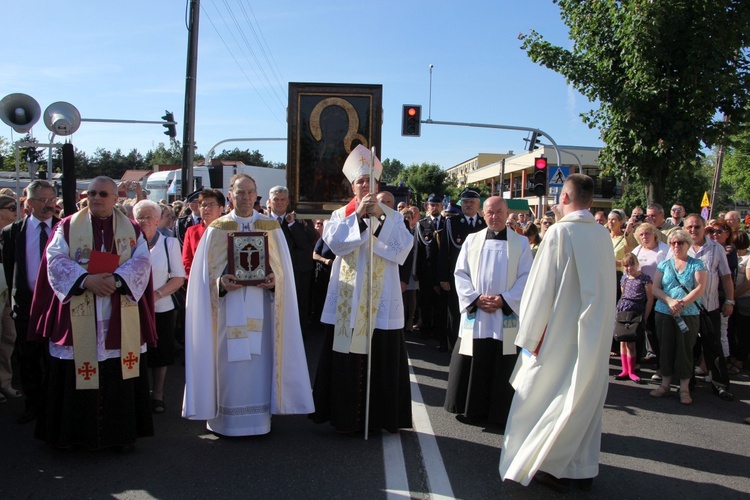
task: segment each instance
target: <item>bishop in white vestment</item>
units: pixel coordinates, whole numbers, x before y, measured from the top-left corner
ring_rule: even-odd
[[[253,210],[256,188],[254,180],[247,175],[239,174],[232,179],[229,195],[236,209],[213,222],[206,231],[197,248],[188,285],[186,311],[186,385],[182,417],[195,420],[207,420],[207,428],[220,435],[233,436],[257,435],[271,432],[271,414],[308,414],[314,411],[310,382],[296,303],[295,287],[290,256],[278,222]],[[255,286],[242,286],[235,283],[236,277],[228,273],[227,234],[234,232],[265,231],[268,238],[268,255],[272,273],[265,282]]]
[[[504,428],[514,391],[508,380],[518,357],[515,341],[520,303],[533,258],[527,238],[505,228],[508,212],[507,203],[501,197],[490,197],[485,201],[483,214],[488,227],[481,231],[468,235],[458,257],[454,274],[461,316],[459,337],[452,354],[444,409],[459,415],[458,419],[475,424],[487,421]]]
[[[321,321],[331,326],[327,329],[314,386],[316,412],[311,418],[318,423],[329,421],[340,432],[354,432],[364,430],[366,402],[367,355],[371,355],[370,429],[383,428],[391,432],[411,427],[411,404],[407,354],[403,335],[404,313],[398,266],[404,262],[412,247],[414,237],[406,228],[401,214],[377,202],[375,194],[369,194],[370,151],[359,145],[347,159],[343,172],[351,180],[355,197],[344,207],[334,212],[324,230],[323,239],[337,257],[334,262]],[[373,269],[372,310],[367,311],[370,265]],[[371,235],[369,214],[377,216],[375,234]],[[367,332],[368,315],[372,316],[374,332]],[[374,247],[374,257],[371,263],[368,249],[370,240]],[[381,169],[376,158],[376,179]],[[367,339],[372,335],[371,349]]]
[[[609,351],[615,312],[615,289],[614,259],[609,236],[596,222],[589,210],[593,196],[593,181],[587,176],[573,173],[565,183],[560,200],[563,217],[547,231],[534,260],[519,310],[520,324],[516,344],[523,349],[512,379],[515,393],[503,441],[499,470],[502,477],[527,485],[538,472],[544,472],[537,479],[549,486],[545,478],[555,482],[554,488],[566,486],[558,482],[566,478],[590,482],[598,473],[602,411],[608,387]]]

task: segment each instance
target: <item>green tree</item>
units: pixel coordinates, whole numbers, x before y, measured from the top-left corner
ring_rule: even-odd
[[[147,170],[149,166],[144,157],[135,148],[125,156],[119,148],[113,153],[102,148],[98,148],[91,157],[88,164],[88,171],[83,171],[83,169],[76,168],[78,178],[85,178],[94,177],[98,175],[105,175],[115,179],[120,179],[125,171],[131,169],[138,169]]]
[[[389,184],[393,184],[398,178],[402,171],[406,168],[404,164],[398,160],[394,159],[386,158],[382,163],[383,168],[381,181]]]
[[[265,160],[264,156],[257,150],[250,151],[249,149],[243,150],[236,148],[232,150],[222,150],[222,152],[214,157],[213,159],[235,161],[241,161],[247,165],[268,167],[271,168],[286,168],[285,164],[277,162],[272,162]]]
[[[149,150],[145,156],[145,160],[149,166],[153,167],[155,165],[178,165],[182,163],[182,147],[180,141],[171,140],[168,148],[161,141],[154,150]]]
[[[553,0],[560,8],[563,21],[569,26],[574,48],[569,50],[551,44],[534,30],[527,36],[521,35],[522,47],[532,60],[557,72],[591,101],[599,101],[599,107],[581,116],[591,128],[598,127],[605,145],[599,158],[605,172],[645,188],[647,200],[663,201],[670,177],[679,172],[681,184],[693,182],[688,167],[694,164],[703,147],[711,147],[732,132],[750,113],[750,78],[747,43],[750,32],[750,3],[745,0],[718,0],[710,2],[697,2],[689,0],[598,0]],[[729,115],[730,121],[716,120],[717,112]]]
[[[741,201],[750,202],[750,168],[750,127],[747,126],[729,141],[734,145],[729,147],[725,150],[722,168],[721,186],[725,188],[733,190],[733,201]]]
[[[425,163],[421,164],[413,164],[404,169],[398,177],[397,182],[401,181],[411,188],[412,192],[412,199],[419,203],[425,200],[432,193],[443,195],[447,187],[446,182],[447,174],[437,164]]]

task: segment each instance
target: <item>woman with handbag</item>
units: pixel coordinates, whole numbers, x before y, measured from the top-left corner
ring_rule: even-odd
[[[693,372],[693,348],[697,338],[700,322],[700,311],[697,302],[703,294],[707,279],[707,272],[702,260],[689,257],[688,252],[692,239],[686,230],[676,230],[669,235],[668,243],[672,250],[674,256],[658,264],[654,279],[653,294],[657,301],[655,308],[657,333],[660,347],[660,364],[662,372],[662,382],[658,388],[650,392],[650,396],[658,398],[669,395],[671,378],[679,379],[679,389],[680,403],[688,405],[692,403],[688,385]]]
[[[176,238],[163,236],[156,230],[161,214],[161,207],[151,200],[143,200],[134,205],[134,216],[139,225],[148,244],[151,255],[153,286],[158,337],[156,349],[149,349],[147,358],[149,367],[152,368],[152,412],[157,413],[165,412],[164,397],[164,385],[167,367],[175,363],[175,330],[177,310],[172,295],[181,287],[185,280],[185,275],[179,243]]]
[[[636,340],[642,336],[645,324],[653,308],[654,300],[651,277],[640,271],[637,257],[631,253],[626,253],[622,259],[624,274],[620,283],[622,293],[616,307],[615,340],[619,341],[622,366],[622,372],[614,377],[618,380],[629,379],[639,384],[641,380],[636,371]]]

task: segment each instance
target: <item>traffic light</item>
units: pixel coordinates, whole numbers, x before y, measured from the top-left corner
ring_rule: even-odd
[[[421,134],[421,105],[403,105],[402,116],[402,136],[408,136],[419,137]]]
[[[167,129],[164,134],[169,136],[172,140],[176,138],[176,130],[173,113],[165,110],[165,115],[161,117],[166,123],[162,125]]]
[[[534,150],[539,148],[539,144],[541,143],[541,139],[539,138],[539,134],[536,132],[532,132],[531,138],[525,140],[528,140],[527,150],[532,153]]]
[[[533,179],[534,185],[534,196],[545,196],[547,191],[547,179],[548,175],[547,166],[547,160],[544,156],[535,158],[534,165],[534,175]]]

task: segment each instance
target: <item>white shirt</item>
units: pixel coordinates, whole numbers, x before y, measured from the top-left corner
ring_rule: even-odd
[[[48,225],[46,231],[49,239],[52,235],[51,218],[46,221],[41,221],[33,215],[30,215],[26,224],[26,265],[27,283],[30,290],[34,290],[38,271],[41,261],[40,246],[40,230],[39,225],[44,224]]]
[[[171,237],[166,239],[169,252],[169,268],[167,264],[167,256],[165,252],[164,238],[161,234],[154,247],[150,249],[152,267],[153,285],[154,292],[164,285],[169,279],[169,271],[171,267],[171,277],[186,277],[179,245],[176,239]],[[174,309],[174,303],[171,296],[166,296],[159,299],[157,294],[154,294],[156,313],[166,312]]]

